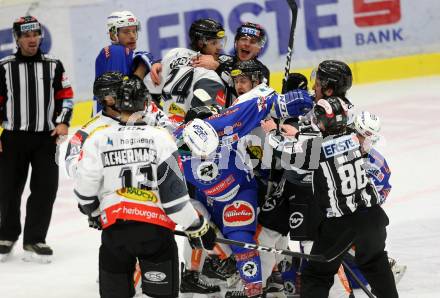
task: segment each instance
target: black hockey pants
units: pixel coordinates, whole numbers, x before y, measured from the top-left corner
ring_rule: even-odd
[[[100,295],[104,298],[124,298],[133,297],[135,293],[133,285],[133,274],[135,270],[136,261],[138,260],[142,274],[142,285],[143,293],[151,297],[171,298],[178,297],[179,276],[178,251],[173,232],[166,228],[157,225],[146,223],[130,221],[119,221],[102,231],[102,241],[99,254],[99,265]]]
[[[16,241],[21,233],[20,213],[21,199],[26,182],[30,164],[32,168],[30,179],[30,189],[31,193],[27,201],[23,241],[24,245],[45,242],[51,218],[53,205],[55,200],[58,187],[58,167],[55,161],[55,154],[56,150],[55,137],[50,136],[50,132],[40,132],[10,131],[4,130],[1,139],[3,151],[0,155],[0,212],[1,216],[0,229],[0,240]]]
[[[388,217],[380,206],[375,206],[338,218],[328,218],[323,221],[319,229],[317,238],[313,245],[311,254],[321,254],[335,244],[341,234],[348,229],[353,229],[356,233],[353,244],[355,245],[355,260],[361,271],[371,286],[373,293],[379,298],[394,298],[398,296],[393,275],[388,262],[387,254],[385,250],[386,228],[389,222]],[[328,297],[329,290],[333,283],[334,277],[341,263],[341,257],[332,262],[327,263],[309,262],[308,263],[302,275],[301,298],[320,298]]]

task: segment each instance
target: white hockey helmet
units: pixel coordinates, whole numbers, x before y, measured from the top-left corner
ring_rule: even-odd
[[[354,119],[354,127],[357,133],[370,140],[373,144],[378,141],[380,137],[379,133],[381,129],[381,122],[378,116],[371,113],[367,111],[363,111],[356,115]]]
[[[140,23],[138,19],[132,12],[128,11],[115,11],[110,14],[107,18],[107,23],[108,31],[116,35],[119,28],[121,28],[131,26],[137,26],[137,31],[140,31],[141,29]]]
[[[200,119],[197,118],[192,121],[184,128],[183,133],[183,139],[186,144],[192,153],[197,156],[208,156],[216,150],[219,145],[219,140],[218,135],[214,128],[208,123]]]

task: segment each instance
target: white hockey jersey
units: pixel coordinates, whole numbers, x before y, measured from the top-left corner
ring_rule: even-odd
[[[89,136],[86,140],[80,154],[75,179],[74,190],[82,210],[90,214],[99,206],[101,221],[103,229],[115,223],[118,219],[145,222],[162,226],[173,230],[176,223],[180,225],[185,229],[198,220],[198,216],[190,201],[181,169],[180,160],[174,140],[166,130],[146,125],[138,125],[130,126],[118,123],[102,129]]]
[[[199,67],[195,68],[191,66],[191,59],[199,54],[192,50],[184,48],[176,48],[169,51],[162,60],[161,84],[157,86],[152,82],[150,74],[146,75],[145,82],[151,94],[162,94],[161,106],[170,119],[176,123],[182,123],[187,112],[190,108],[203,105],[208,105],[217,104],[223,107],[225,104],[225,88],[222,80],[215,71]],[[196,92],[197,88],[204,91]]]

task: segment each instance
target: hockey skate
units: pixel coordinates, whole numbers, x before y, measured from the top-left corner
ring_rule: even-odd
[[[216,255],[211,257],[207,258],[206,257],[202,272],[206,277],[214,279],[218,279],[226,282],[226,287],[230,288],[237,284],[240,279],[240,277],[237,271],[235,259],[232,256],[226,259],[220,260]]]
[[[393,273],[395,279],[395,283],[398,284],[404,275],[406,271],[407,267],[406,265],[398,265],[395,259],[391,258],[388,258],[391,269]]]
[[[220,287],[209,283],[202,278],[201,277],[199,272],[188,270],[187,271],[182,262],[181,280],[180,289],[181,297],[189,298],[194,296],[194,294],[204,294],[208,297],[213,298],[221,297],[220,291]]]
[[[53,252],[52,250],[47,244],[43,243],[38,243],[34,244],[27,244],[23,245],[24,253],[23,261],[30,262],[35,262],[45,264],[51,263],[52,259]]]
[[[284,282],[280,271],[273,271],[271,275],[267,280],[267,286],[263,290],[265,294],[265,297],[286,298],[286,294],[284,292]]]
[[[13,247],[15,243],[15,242],[7,240],[0,240],[0,262],[6,262],[9,258],[12,252]]]

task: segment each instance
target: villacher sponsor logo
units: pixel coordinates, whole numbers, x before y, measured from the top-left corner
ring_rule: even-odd
[[[136,148],[124,149],[109,151],[103,153],[103,159],[104,167],[107,167],[123,165],[141,162],[154,163],[157,157],[157,152],[152,149],[143,147],[145,148]]]
[[[226,206],[223,211],[223,218],[225,226],[242,226],[250,224],[255,220],[255,214],[253,206],[249,202],[239,200],[231,204]]]

